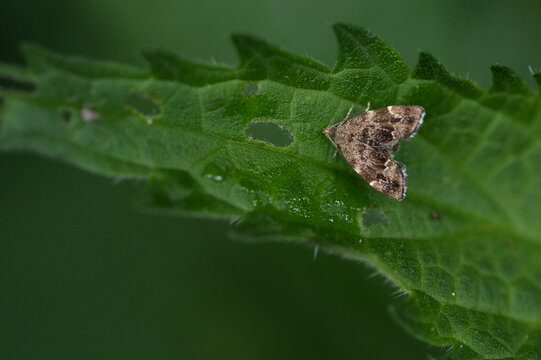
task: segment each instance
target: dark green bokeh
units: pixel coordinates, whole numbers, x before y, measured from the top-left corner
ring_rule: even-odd
[[[248,245],[226,239],[227,223],[150,216],[138,213],[130,206],[136,186],[131,182],[115,184],[113,180],[97,177],[58,163],[21,155],[3,155],[0,159],[2,172],[1,203],[0,281],[2,292],[0,299],[0,359],[11,359],[291,359],[372,358],[382,353],[384,358],[399,358],[407,346],[416,359],[424,356],[426,346],[412,339],[394,324],[386,312],[391,290],[380,285],[382,278],[367,280],[371,271],[358,264],[322,254],[313,262],[311,249],[281,244]],[[381,348],[390,342],[394,346]]]
[[[367,280],[369,272],[364,266],[321,254],[314,263],[311,250],[282,244],[247,245],[226,240],[227,224],[202,220],[154,217],[138,213],[130,205],[138,185],[132,182],[116,183],[64,165],[27,155],[0,154],[0,358],[19,359],[117,358],[150,359],[304,359],[422,359],[428,348],[407,335],[394,324],[385,310],[394,290],[383,286],[380,278]],[[137,51],[147,45],[165,46],[186,56],[235,64],[236,56],[227,36],[233,32],[251,32],[303,55],[308,54],[332,66],[337,48],[330,26],[334,21],[350,22],[370,28],[397,49],[413,67],[419,49],[428,50],[438,57],[450,71],[466,75],[486,87],[490,84],[489,65],[498,62],[509,66],[527,78],[529,65],[541,68],[541,50],[537,40],[540,28],[541,2],[535,1],[496,2],[492,1],[358,1],[284,0],[113,1],[107,0],[55,1],[21,0],[2,5],[0,16],[1,61],[21,61],[17,46],[22,41],[34,41],[54,50],[141,65],[145,64]]]

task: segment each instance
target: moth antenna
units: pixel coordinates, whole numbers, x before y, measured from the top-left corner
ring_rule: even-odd
[[[352,104],[349,110],[348,111],[348,112],[343,121],[344,121],[349,118],[349,116],[351,113],[354,107],[354,104]]]
[[[367,105],[364,111],[365,112],[369,111],[370,107],[370,101],[368,101]]]
[[[338,147],[334,141],[328,134],[324,132],[326,136],[331,142],[334,145],[335,149],[334,155],[331,157],[334,159],[336,157],[338,149]]]
[[[337,127],[341,125],[348,120],[349,116],[351,113],[353,109],[355,104],[352,104],[352,105],[348,111],[348,112],[344,119],[337,123],[333,125],[333,127]]]

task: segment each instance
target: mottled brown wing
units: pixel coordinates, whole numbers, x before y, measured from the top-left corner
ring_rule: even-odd
[[[379,147],[392,148],[393,144],[399,139],[407,140],[414,136],[422,123],[425,113],[423,107],[412,105],[413,106],[393,105],[355,115],[347,120],[337,128],[337,138],[344,134],[356,134],[352,140],[360,141],[375,147]]]
[[[404,165],[395,161],[390,158],[390,154],[387,150],[375,148],[362,142],[348,142],[339,144],[340,150],[345,159],[357,173],[361,175],[373,188],[390,197],[399,200],[404,198],[406,190],[406,175]]]

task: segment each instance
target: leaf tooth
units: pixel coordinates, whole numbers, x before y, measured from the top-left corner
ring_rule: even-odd
[[[269,58],[272,54],[278,51],[265,41],[253,36],[241,34],[233,34],[232,39],[239,56],[239,68],[242,78],[250,80],[261,80],[268,77],[267,66],[265,66],[265,58]]]
[[[504,92],[512,94],[519,94],[530,95],[531,93],[524,81],[513,71],[509,68],[502,65],[497,64],[490,67],[492,74],[492,84],[487,92],[492,93]]]
[[[59,57],[54,55],[53,53],[40,46],[36,44],[30,43],[24,43],[20,45],[20,49],[29,68],[34,72],[39,73],[44,71],[56,61],[53,60],[59,60]]]
[[[182,62],[180,65],[181,60],[178,56],[172,52],[165,50],[154,48],[146,48],[141,52],[146,61],[149,63],[151,72],[153,76],[159,79],[177,80],[178,76],[177,71],[182,68]]]
[[[422,51],[419,55],[418,63],[412,73],[412,78],[424,80],[435,80],[464,96],[468,98],[476,99],[483,95],[484,91],[476,84],[470,80],[461,78],[453,75],[440,63],[438,59],[428,52]]]
[[[330,69],[323,64],[312,59],[299,56],[283,50],[278,47],[258,38],[248,35],[236,34],[232,38],[240,58],[239,73],[240,78],[245,80],[254,81],[269,79],[287,85],[301,88],[325,90],[329,87],[329,77]]]
[[[418,62],[412,73],[411,77],[416,79],[429,80],[437,79],[438,76],[442,76],[449,75],[448,71],[444,68],[442,64],[431,54],[422,50],[419,54]]]
[[[150,65],[152,74],[157,78],[176,81],[193,86],[203,86],[233,79],[236,77],[234,70],[225,66],[210,64],[198,61],[189,60],[182,57],[173,52],[167,50],[154,48],[143,49],[142,54]]]
[[[377,37],[376,35],[367,29],[349,24],[339,24],[332,25],[339,45],[338,58],[332,73],[340,72],[345,69],[369,69],[375,67],[381,68],[386,73],[390,76],[395,83],[400,83],[406,80],[410,72],[406,64],[400,55],[390,46]]]
[[[108,77],[106,78],[141,79],[148,76],[147,72],[130,66],[108,61],[98,61],[77,56],[69,56],[61,55],[37,45],[29,43],[25,43],[21,45],[21,51],[30,70],[35,73],[42,73],[48,71],[52,68],[60,69],[79,76],[87,78],[93,78]]]

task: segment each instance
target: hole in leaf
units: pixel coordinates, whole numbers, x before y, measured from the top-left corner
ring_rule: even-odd
[[[13,78],[9,76],[0,75],[0,88],[4,89],[29,93],[34,91],[36,87],[34,83],[29,81],[18,79]]]
[[[258,84],[256,83],[247,83],[244,90],[244,95],[248,97],[250,97],[254,95],[258,92],[259,88]]]
[[[293,143],[294,139],[293,134],[289,130],[284,127],[278,125],[273,122],[261,122],[253,121],[247,125],[246,130],[246,136],[251,140],[260,140],[265,142],[271,145],[281,147],[287,147]]]
[[[149,95],[142,91],[136,90],[138,91],[133,91],[128,94],[125,100],[125,104],[136,111],[141,115],[147,117],[153,117],[157,116],[161,113],[161,109],[160,105],[157,100],[151,98]]]
[[[73,116],[73,112],[72,109],[71,109],[63,108],[65,109],[61,109],[60,114],[61,118],[66,124],[71,122]]]
[[[361,219],[363,226],[368,227],[379,225],[384,227],[388,227],[389,225],[387,216],[383,212],[379,210],[373,209],[364,209],[361,215]]]

